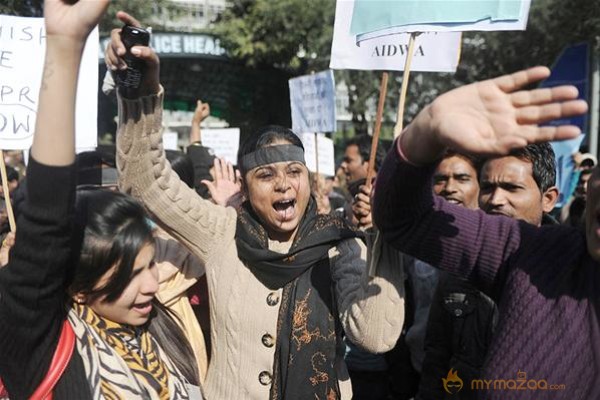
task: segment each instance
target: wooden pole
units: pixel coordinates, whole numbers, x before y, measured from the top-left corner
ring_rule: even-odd
[[[0,172],[2,180],[2,188],[4,195],[6,208],[9,221],[10,231],[14,233],[16,229],[16,225],[13,211],[10,196],[8,185],[8,182],[3,150],[0,150]]]
[[[318,133],[316,132],[314,133],[315,147],[315,163],[316,161],[315,186],[316,184],[315,191],[318,197],[321,195],[319,178],[320,178],[319,166],[318,145]]]
[[[394,138],[398,137],[402,131],[403,127],[403,122],[406,97],[409,79],[412,60],[414,53],[414,49],[415,39],[418,34],[417,32],[412,32],[409,41],[407,56],[404,69],[402,81],[401,92],[397,115],[397,121],[394,130]]]
[[[366,184],[369,188],[372,184],[372,180],[374,176],[375,172],[375,159],[376,155],[377,147],[379,140],[381,126],[386,95],[387,91],[388,77],[388,72],[383,72],[380,87],[380,92],[377,111],[376,118],[376,122],[374,132],[372,139],[371,150],[369,159],[369,163],[367,175]]]

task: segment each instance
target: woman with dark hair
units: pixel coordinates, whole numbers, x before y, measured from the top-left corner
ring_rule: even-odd
[[[160,135],[163,92],[158,82],[158,58],[151,48],[136,46],[131,52],[147,63],[140,91],[129,98],[119,96],[118,164],[121,189],[136,196],[172,235],[185,244],[205,265],[209,289],[212,349],[210,365],[204,387],[206,396],[213,399],[351,399],[351,388],[343,357],[342,330],[350,340],[369,351],[382,353],[393,347],[401,330],[403,320],[402,279],[401,269],[384,267],[368,273],[365,262],[366,248],[358,237],[342,220],[331,215],[317,215],[315,199],[310,196],[310,187],[302,143],[289,129],[272,126],[261,130],[242,146],[239,157],[243,188],[247,200],[238,213],[231,207],[218,206],[201,198],[177,178],[165,158]],[[124,48],[117,29],[112,32],[111,42],[107,48],[106,61],[110,68],[124,68]],[[218,170],[213,185],[216,190],[235,181],[235,173],[231,165]],[[139,26],[138,21],[121,11],[118,15],[123,23]]]
[[[82,191],[75,196],[76,175],[74,138],[75,102],[78,69],[85,40],[108,6],[108,0],[77,2],[61,0],[46,0],[44,5],[47,47],[35,132],[28,169],[28,192],[18,224],[16,239],[7,267],[0,269],[0,375],[11,398],[100,399],[175,399],[202,398],[198,388],[198,374],[189,344],[169,313],[154,297],[158,288],[157,271],[154,262],[154,238],[141,204],[123,194],[98,190]]]

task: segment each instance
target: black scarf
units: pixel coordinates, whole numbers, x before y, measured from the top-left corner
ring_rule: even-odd
[[[317,215],[315,200],[311,197],[288,255],[268,250],[268,235],[248,202],[244,203],[238,217],[236,236],[236,242],[239,256],[246,265],[263,284],[271,289],[283,288],[282,301],[279,311],[277,327],[277,342],[275,352],[273,382],[270,395],[271,400],[289,399],[340,398],[337,375],[335,370],[337,341],[341,335],[328,254],[329,250],[342,240],[358,236],[341,218],[331,215]]]

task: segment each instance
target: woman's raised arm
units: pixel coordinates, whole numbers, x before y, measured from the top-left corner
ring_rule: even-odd
[[[159,84],[159,59],[150,46],[135,46],[130,49],[132,55],[145,63],[145,68],[139,89],[125,93],[119,92],[119,125],[117,139],[117,164],[119,172],[119,185],[121,190],[135,197],[153,214],[153,218],[174,237],[181,241],[210,269],[212,265],[218,262],[220,248],[234,240],[237,213],[234,209],[221,207],[201,198],[196,192],[181,181],[166,159],[162,142],[162,111],[163,91]],[[114,71],[126,68],[125,54],[126,50],[120,36],[120,29],[114,29],[111,35],[111,41],[107,47],[105,60],[109,68]],[[126,24],[140,27],[139,22],[125,12],[118,12],[117,17]]]
[[[46,30],[46,52],[42,82],[40,90],[35,132],[31,153],[32,157],[42,164],[58,166],[65,166],[74,162],[75,154],[75,105],[78,73],[84,46],[88,35],[97,24],[109,4],[109,0],[80,1],[75,3],[63,0],[46,0],[44,4],[44,14]]]

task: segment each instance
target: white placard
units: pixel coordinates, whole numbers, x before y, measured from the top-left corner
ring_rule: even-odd
[[[165,150],[179,150],[178,145],[178,136],[177,132],[168,131],[163,133],[163,146]]]
[[[46,40],[44,18],[29,18],[0,15],[0,149],[28,149],[32,143],[38,104],[38,99],[44,62]],[[96,27],[87,39],[79,72],[76,107],[76,148],[95,148],[97,144],[97,121],[98,51],[99,41],[98,30]]]
[[[452,12],[454,20],[448,22],[422,23],[419,21],[409,21],[408,23],[398,26],[390,26],[368,32],[356,32],[356,43],[361,43],[362,41],[384,36],[410,32],[441,32],[486,31],[525,30],[527,23],[531,0],[517,0],[520,2],[519,15],[517,19],[501,20],[495,20],[488,18],[472,22],[451,22],[456,21],[457,16],[461,12]],[[468,12],[470,6],[469,2],[458,0],[441,2],[438,0],[420,0],[417,2],[414,0],[406,3],[412,3],[424,8],[429,7],[437,10],[437,15],[445,15],[441,7],[445,7],[454,10],[464,10]],[[404,0],[381,0],[372,2],[372,6],[379,7],[381,4],[391,10],[395,5],[391,3],[401,4]],[[354,9],[355,0],[342,0],[347,3],[351,3]],[[482,1],[484,2],[488,0],[470,0],[470,2]],[[364,4],[371,0],[361,0]]]
[[[335,176],[335,171],[334,143],[332,139],[328,138],[323,134],[316,134],[318,145],[319,173],[328,176]],[[315,133],[304,133],[299,135],[305,148],[305,159],[307,167],[311,172],[316,172],[315,137]]]
[[[201,131],[201,135],[202,145],[213,149],[216,156],[223,158],[235,165],[237,164],[237,155],[239,147],[240,133],[239,128],[211,129],[203,129]]]
[[[332,70],[328,70],[317,73],[298,77],[289,80],[290,101],[292,116],[292,128],[294,132],[336,132],[335,84]]]
[[[405,65],[410,34],[406,33],[402,34],[385,36],[363,41],[357,46],[356,37],[350,33],[350,24],[353,8],[353,2],[344,0],[337,0],[331,55],[330,68],[335,69],[384,70],[403,71]],[[411,67],[411,71],[442,72],[455,72],[460,59],[461,34],[457,32],[442,33],[434,32],[422,34],[416,37],[413,57]]]

